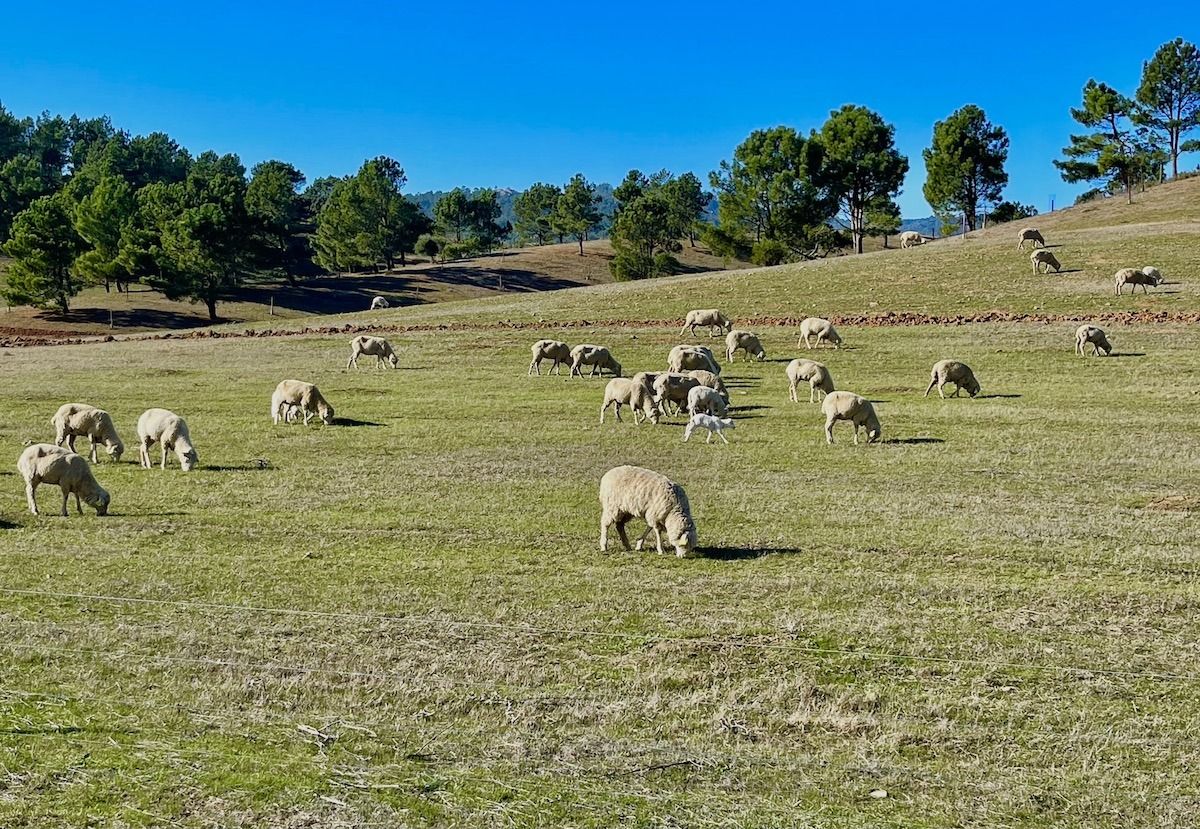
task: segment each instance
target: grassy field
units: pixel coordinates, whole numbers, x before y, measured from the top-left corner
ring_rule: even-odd
[[[1200,329],[1179,323],[1106,324],[1117,352],[1108,359],[1073,356],[1071,321],[845,327],[846,350],[821,352],[838,385],[876,400],[884,441],[855,448],[844,425],[827,447],[818,406],[788,403],[785,362],[798,354],[794,329],[765,322],[809,313],[1013,311],[1065,315],[1126,308],[1198,310],[1187,275],[1197,227],[1175,215],[1162,225],[1047,233],[1073,275],[1033,277],[1010,232],[833,263],[433,306],[368,315],[379,326],[447,327],[394,333],[401,369],[345,371],[347,336],[130,341],[0,351],[0,580],[0,826],[605,826],[1190,827],[1200,806],[1197,519],[1200,502]],[[682,418],[656,427],[597,422],[603,381],[526,376],[529,342],[545,334],[609,345],[628,371],[660,367],[679,334],[674,326],[609,320],[674,320],[680,308],[712,306],[758,321],[769,360],[726,367],[737,425],[729,446],[682,441]],[[73,399],[105,406],[130,445],[141,410],[162,405],[187,417],[201,460],[194,473],[138,469],[133,446],[119,465],[103,458],[95,474],[114,496],[109,516],[54,516],[55,491],[40,489],[43,517],[30,516],[13,462],[26,441],[49,441],[53,410]],[[687,559],[598,548],[598,478],[620,462],[654,467],[686,487],[699,529],[701,554]],[[272,426],[267,411],[272,387],[285,376],[315,381],[338,411],[334,426]],[[948,356],[972,364],[983,387],[977,399],[923,398],[931,363]],[[1146,298],[1115,297],[1105,275],[1127,260],[1159,265],[1172,283]]]

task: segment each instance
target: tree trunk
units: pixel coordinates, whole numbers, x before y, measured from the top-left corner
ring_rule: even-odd
[[[214,297],[207,297],[205,300],[209,315],[209,321],[215,324],[218,320],[216,309],[217,307],[217,299]]]
[[[584,240],[584,236],[585,235],[581,234],[577,236],[579,243],[579,256],[584,257],[584,251],[583,244]]]

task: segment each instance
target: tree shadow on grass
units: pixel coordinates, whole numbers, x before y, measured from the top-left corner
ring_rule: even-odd
[[[770,555],[783,554],[797,554],[803,552],[800,548],[786,547],[705,547],[697,547],[696,553],[703,558],[724,561],[750,560]]]
[[[934,444],[941,444],[945,443],[944,439],[928,437],[911,437],[909,438],[895,438],[882,440],[881,443],[892,445],[911,445]]]
[[[331,425],[347,427],[379,427],[385,425],[383,424],[374,422],[357,420],[351,418],[335,417]]]

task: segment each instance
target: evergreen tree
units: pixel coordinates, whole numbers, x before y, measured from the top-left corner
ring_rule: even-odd
[[[538,246],[545,245],[554,232],[553,218],[561,192],[559,186],[543,183],[536,183],[519,195],[514,202],[515,226],[517,232],[524,239],[533,241]]]
[[[101,178],[94,188],[74,206],[73,216],[75,230],[92,248],[80,255],[75,264],[75,272],[87,283],[104,285],[106,292],[110,290],[110,285],[115,282],[119,293],[129,284],[130,276],[121,263],[120,258],[123,230],[133,216],[136,206],[133,188],[120,176],[108,175]]]
[[[595,195],[596,187],[588,182],[582,174],[576,174],[565,186],[556,206],[554,226],[561,233],[574,236],[579,244],[579,255],[584,256],[583,244],[587,239],[589,233],[599,225],[601,216],[597,208],[600,198]]]
[[[263,263],[267,268],[282,270],[289,284],[295,284],[295,273],[299,262],[306,257],[306,247],[302,233],[307,228],[305,204],[297,189],[305,183],[305,176],[292,165],[285,162],[272,160],[260,163],[253,168],[246,194],[246,209],[260,239]]]
[[[1144,63],[1140,85],[1135,94],[1137,106],[1132,114],[1135,122],[1165,136],[1173,177],[1178,175],[1178,158],[1183,149],[1183,136],[1200,126],[1200,52],[1195,45],[1178,38],[1161,46],[1150,61]]]
[[[932,146],[922,151],[928,172],[923,195],[940,217],[962,213],[965,217],[968,230],[976,230],[977,216],[980,203],[997,202],[1008,178],[1003,166],[1008,154],[1008,138],[1003,128],[991,124],[981,108],[968,104],[934,125]]]
[[[469,235],[474,219],[472,208],[471,199],[463,188],[455,188],[440,199],[434,207],[434,217],[439,228],[457,242],[462,242],[464,233]]]
[[[1072,117],[1083,126],[1095,129],[1092,133],[1070,136],[1071,145],[1062,149],[1066,159],[1052,162],[1060,170],[1063,180],[1069,183],[1100,180],[1110,183],[1119,182],[1125,189],[1129,203],[1132,203],[1133,184],[1144,161],[1145,145],[1139,141],[1130,122],[1133,106],[1132,101],[1109,86],[1090,79],[1083,89],[1083,106],[1079,109],[1071,108]]]
[[[14,259],[7,272],[3,294],[8,304],[29,305],[40,308],[54,307],[64,313],[69,309],[69,300],[79,292],[81,285],[72,275],[72,266],[82,244],[71,220],[68,200],[61,193],[37,199],[13,221],[11,237],[2,250]]]

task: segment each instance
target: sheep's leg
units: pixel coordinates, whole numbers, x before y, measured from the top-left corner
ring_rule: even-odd
[[[79,492],[75,490],[75,497],[77,509],[77,514],[82,515],[83,514]]]
[[[706,443],[707,444],[711,442],[711,438],[713,434],[713,430],[708,428],[707,432]]]
[[[926,391],[924,396],[928,397],[930,393],[933,389],[937,382],[937,377],[935,372],[931,377],[931,381]]]
[[[664,554],[660,530],[657,524],[653,525],[653,530],[655,535],[657,552],[660,556]]]
[[[617,530],[625,549],[629,551],[633,550],[626,532],[626,524],[629,519],[627,518],[616,520],[615,523]]]
[[[143,440],[139,447],[141,464],[144,469],[151,469],[153,464],[152,463],[149,452],[149,448],[152,444],[152,441],[147,441]]]
[[[31,512],[35,516],[39,515],[35,498],[36,489],[39,483],[38,478],[34,478],[26,482],[26,492],[28,505]]]
[[[66,485],[62,485],[62,496],[63,494],[61,513],[62,517],[68,517],[69,513],[68,512],[69,491]]]
[[[607,536],[608,526],[607,515],[603,515],[601,519],[600,542],[600,548],[602,552],[607,552]]]
[[[723,431],[718,430],[716,434],[721,438],[724,443],[728,445],[729,443],[728,439],[724,436]]]
[[[74,433],[68,433],[67,438],[68,447],[73,453],[75,450],[75,437],[76,437]],[[61,442],[58,444],[61,445]]]
[[[161,469],[165,472],[167,465],[167,459],[168,449],[166,441],[164,440],[161,445],[162,447],[162,456]]]
[[[346,368],[348,369],[352,367],[357,368],[357,353],[352,353],[352,354],[348,361]]]
[[[825,432],[827,439],[827,443],[832,445],[834,443],[833,430],[833,425],[835,421],[833,417],[829,416],[826,423]]]
[[[97,444],[95,439],[93,436],[89,436],[90,448],[89,456],[92,463],[98,463]]]

